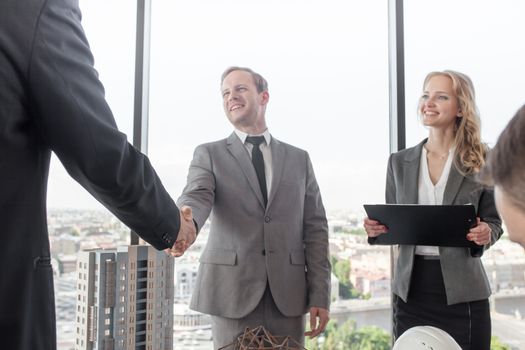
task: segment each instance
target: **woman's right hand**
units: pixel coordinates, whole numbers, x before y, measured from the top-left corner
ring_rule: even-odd
[[[369,237],[373,238],[387,232],[387,227],[375,220],[372,220],[367,217],[364,220],[363,226],[368,236]]]

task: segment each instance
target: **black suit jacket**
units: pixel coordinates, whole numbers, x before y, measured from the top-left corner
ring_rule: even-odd
[[[105,101],[103,87],[93,66],[93,59],[80,22],[81,15],[76,0],[1,0],[0,5],[0,342],[1,349],[55,350],[55,317],[53,284],[46,221],[46,187],[51,150],[55,152],[69,174],[126,224],[156,248],[162,249],[173,246],[179,227],[179,215],[177,207],[163,187],[148,159],[128,143],[125,135],[119,132],[111,112]]]

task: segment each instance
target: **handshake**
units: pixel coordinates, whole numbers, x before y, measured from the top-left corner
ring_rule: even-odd
[[[176,241],[173,247],[163,250],[168,254],[174,257],[178,257],[182,256],[187,249],[192,245],[196,238],[196,227],[193,220],[192,209],[187,206],[182,206],[180,209],[180,227]]]

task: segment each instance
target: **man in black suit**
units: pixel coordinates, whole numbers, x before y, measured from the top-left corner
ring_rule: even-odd
[[[180,256],[196,236],[191,212],[180,211],[164,188],[147,158],[127,142],[126,136],[118,131],[113,117],[104,97],[104,90],[93,67],[93,59],[80,22],[81,15],[76,0],[1,0],[0,5],[0,265],[0,348],[16,350],[52,350],[56,348],[54,295],[46,217],[46,189],[51,150],[55,152],[71,176],[127,225],[157,249],[165,249],[174,256]]]

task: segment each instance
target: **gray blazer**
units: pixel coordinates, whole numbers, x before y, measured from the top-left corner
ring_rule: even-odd
[[[486,299],[491,293],[489,283],[480,258],[471,255],[480,255],[500,238],[502,233],[501,222],[496,209],[492,190],[476,182],[472,175],[463,176],[453,164],[451,168],[444,195],[443,204],[473,204],[480,219],[488,224],[492,230],[492,235],[490,244],[480,248],[480,254],[474,254],[467,248],[439,247],[441,265],[447,297],[448,305],[464,302]],[[389,158],[387,175],[386,192],[386,203],[418,204],[418,178],[422,148],[426,139],[416,146],[393,154]],[[400,245],[398,258],[396,263],[392,291],[406,302],[409,291],[415,252],[415,245]]]
[[[304,314],[310,306],[329,308],[330,296],[330,267],[328,249],[328,227],[319,189],[308,154],[304,151],[272,138],[270,145],[272,156],[273,177],[266,210],[255,171],[248,152],[237,135],[233,133],[226,139],[198,146],[190,166],[186,187],[178,201],[179,205],[191,206],[198,227],[202,227],[211,212],[211,227],[207,244],[201,256],[195,291],[192,296],[191,308],[204,313],[231,318],[241,318],[253,310],[261,299],[268,283],[277,307],[285,316],[298,316]]]

